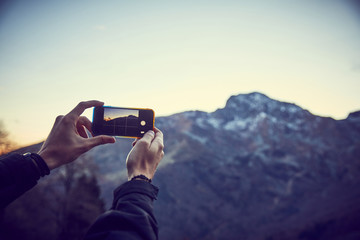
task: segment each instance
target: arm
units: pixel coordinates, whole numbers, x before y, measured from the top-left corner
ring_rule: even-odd
[[[4,209],[7,205],[20,196],[25,192],[35,186],[40,177],[45,175],[45,173],[42,173],[39,168],[35,164],[32,159],[23,155],[17,154],[10,154],[0,160],[0,209]],[[47,165],[41,160],[45,166]],[[46,171],[49,171],[48,167]]]
[[[150,179],[154,176],[156,169],[164,154],[163,149],[163,136],[160,130],[155,129],[155,133],[152,131],[147,132],[142,139],[137,140],[133,143],[134,147],[129,154],[127,160],[127,168],[129,181],[117,188],[114,192],[114,200],[111,209],[99,217],[89,230],[86,236],[85,240],[120,239],[158,239],[158,229],[157,222],[154,216],[152,204],[157,195],[158,189],[149,182],[141,179],[131,180],[134,176],[143,175]]]
[[[30,189],[35,186],[40,177],[49,174],[50,170],[73,161],[83,153],[98,145],[115,142],[114,138],[107,136],[100,136],[88,138],[84,128],[87,128],[91,133],[91,123],[86,117],[80,116],[86,108],[103,105],[103,103],[98,101],[86,101],[78,104],[71,112],[64,116],[58,116],[48,137],[38,153],[31,156],[26,156],[18,154],[13,154],[5,157],[0,160],[0,209],[5,207],[14,200]]]
[[[158,229],[157,222],[154,216],[152,203],[156,197],[158,189],[154,186],[144,181],[133,180],[125,183],[114,191],[114,198],[113,205],[110,210],[100,216],[89,230],[85,238],[87,240],[101,240],[105,239],[109,240],[114,239],[126,239],[130,240],[137,239],[158,239]]]

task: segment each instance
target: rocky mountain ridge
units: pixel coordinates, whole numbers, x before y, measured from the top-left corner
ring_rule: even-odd
[[[360,134],[358,112],[350,114],[348,118],[340,121],[313,115],[309,112],[293,104],[280,102],[271,99],[260,93],[253,93],[230,97],[224,108],[211,113],[196,111],[182,113],[158,119],[157,125],[164,130],[167,141],[166,147],[169,151],[163,162],[171,162],[159,173],[160,187],[166,200],[159,198],[157,210],[161,222],[166,224],[161,233],[167,237],[180,234],[184,237],[175,239],[341,239],[345,239],[343,234],[339,236],[327,236],[329,230],[337,228],[337,223],[347,217],[354,217],[351,211],[358,212],[359,208],[344,209],[343,205],[347,200],[352,207],[359,198],[359,191],[354,191],[355,186],[359,183]],[[350,223],[345,227],[338,227],[343,230],[348,228],[357,229]],[[323,229],[318,232],[316,226],[320,224]],[[173,226],[167,219],[175,219]],[[313,212],[318,212],[318,217],[313,217]]]
[[[316,116],[294,104],[276,101],[260,93],[249,93],[230,97],[225,106],[213,112],[190,111],[156,119],[156,124],[165,134],[165,156],[160,165],[153,183],[160,188],[158,199],[154,205],[159,224],[160,239],[262,239],[266,240],[285,239],[360,239],[360,208],[358,204],[360,197],[360,190],[358,186],[360,182],[360,111],[349,114],[348,118],[341,120]],[[108,207],[112,199],[112,191],[119,183],[126,181],[125,158],[131,147],[131,140],[119,139],[116,144],[103,146],[94,149],[84,156],[93,162],[90,173],[95,174],[105,203]],[[86,161],[81,162],[81,172],[86,170]]]

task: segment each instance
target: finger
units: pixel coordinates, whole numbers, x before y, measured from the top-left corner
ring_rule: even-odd
[[[163,134],[160,130],[155,128],[155,137],[152,142],[151,144],[153,148],[154,147],[162,151],[164,148],[163,138]]]
[[[159,129],[155,127],[154,126],[154,131],[155,133],[159,132],[161,133],[163,132]]]
[[[90,126],[91,126],[91,122],[86,118],[85,116],[80,116],[76,124],[77,131],[80,136],[84,138],[88,138],[88,136],[86,132],[85,128],[88,128],[89,122],[90,122]]]
[[[84,138],[88,138],[88,135],[87,135],[83,125],[78,125],[76,126],[78,134],[82,137]]]
[[[139,138],[135,139],[132,143],[133,148],[134,147],[138,141],[140,139]]]
[[[91,121],[88,118],[84,116],[80,116],[78,120],[77,124],[81,124],[82,125],[93,135],[92,129],[92,125]]]
[[[62,120],[64,116],[62,115],[60,115],[56,117],[55,121],[54,126],[59,124],[61,120]]]
[[[140,141],[148,143],[150,146],[150,144],[154,138],[155,136],[155,135],[154,131],[150,130],[149,131],[145,133],[143,137],[136,142],[140,142]]]
[[[154,129],[155,135],[155,139],[153,140],[157,139],[161,139],[159,140],[163,141],[163,135],[162,131],[155,127]]]
[[[87,139],[86,138],[86,143],[88,150],[89,150],[96,146],[105,144],[110,143],[115,143],[115,141],[116,141],[114,137],[104,135],[100,135],[95,137]]]
[[[86,109],[91,107],[102,106],[104,103],[100,101],[95,100],[92,100],[88,101],[84,101],[79,103],[68,115],[76,117],[79,117]]]

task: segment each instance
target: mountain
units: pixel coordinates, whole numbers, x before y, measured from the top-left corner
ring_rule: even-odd
[[[360,207],[357,206],[360,199],[359,181],[360,159],[360,112],[350,114],[347,119],[338,121],[313,115],[309,112],[293,104],[281,102],[271,99],[260,93],[233,95],[227,102],[225,107],[212,113],[196,111],[182,113],[158,119],[156,124],[164,131],[166,138],[166,156],[163,163],[165,167],[159,171],[157,177],[161,191],[156,207],[162,229],[160,233],[166,239],[355,239],[360,238]],[[175,238],[169,236],[180,236]]]
[[[324,117],[316,116],[294,104],[277,101],[257,92],[229,97],[225,107],[210,113],[199,111],[188,111],[156,119],[156,125],[164,132],[165,148],[165,155],[154,178],[154,184],[160,187],[158,199],[155,203],[155,213],[158,219],[160,239],[184,240],[189,239],[246,239],[250,240],[301,239],[360,239],[360,112],[351,113],[346,119],[340,120]],[[82,161],[78,171],[95,176],[101,190],[101,196],[108,207],[112,199],[112,190],[120,183],[126,180],[125,158],[131,147],[131,140],[121,138],[116,144],[97,147],[84,156],[91,161]],[[86,170],[86,162],[92,165],[91,171]]]

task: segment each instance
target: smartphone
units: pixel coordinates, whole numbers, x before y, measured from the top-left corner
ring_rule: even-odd
[[[148,131],[154,129],[155,115],[153,109],[131,108],[126,108],[106,106],[102,106],[98,107],[94,107],[93,115],[92,130],[95,135],[107,135],[124,137],[135,138],[140,138]]]

